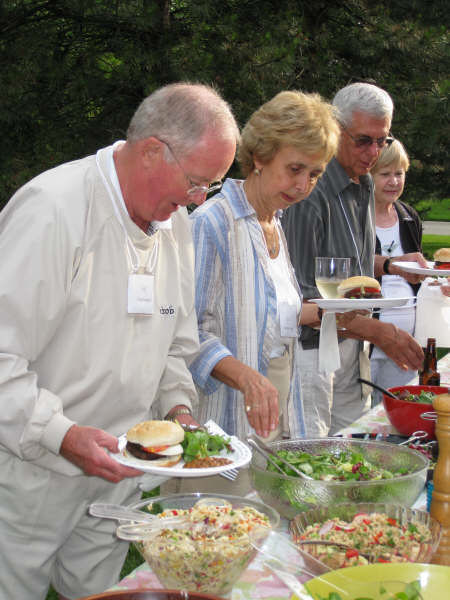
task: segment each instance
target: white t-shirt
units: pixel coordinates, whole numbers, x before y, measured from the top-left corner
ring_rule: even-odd
[[[412,299],[403,307],[382,310],[380,314],[380,321],[392,323],[412,335],[414,333],[415,319],[415,299],[413,291],[407,281],[402,277],[398,275],[383,275],[381,285],[383,298],[403,298],[407,297]],[[395,225],[385,228],[377,226],[376,233],[381,245],[381,253],[383,256],[392,257],[403,255],[404,251],[401,245],[398,220]],[[385,358],[387,355],[375,346],[371,358]]]
[[[269,264],[270,274],[276,291],[277,303],[276,336],[270,356],[272,358],[283,356],[287,345],[291,342],[291,338],[282,336],[280,324],[280,304],[285,303],[294,306],[297,319],[301,309],[301,303],[300,298],[294,286],[291,281],[284,247],[280,239],[280,248],[278,256],[273,259],[269,259]]]

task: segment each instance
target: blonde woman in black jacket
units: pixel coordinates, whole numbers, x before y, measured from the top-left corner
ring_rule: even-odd
[[[417,212],[410,206],[399,199],[403,192],[406,174],[409,167],[409,159],[405,149],[399,140],[394,140],[391,145],[385,147],[371,172],[375,187],[376,249],[376,254],[392,258],[414,252],[422,252],[422,223]],[[380,320],[392,323],[413,335],[415,324],[415,297],[421,284],[411,284],[400,275],[385,274],[381,278],[382,292],[384,297],[407,297],[411,299],[405,307],[383,310],[379,316]],[[379,348],[373,347],[371,355],[371,377],[373,382],[388,388],[399,385],[405,385],[414,378],[417,372],[412,370],[405,371],[401,369]],[[382,398],[381,392],[375,392],[372,396],[372,404],[378,404]]]

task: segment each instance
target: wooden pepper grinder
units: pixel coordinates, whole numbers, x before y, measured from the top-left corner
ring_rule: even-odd
[[[432,559],[432,563],[450,566],[450,394],[442,394],[434,398],[433,402],[433,406],[437,414],[436,435],[439,445],[439,453],[437,463],[434,472],[433,485],[434,485],[430,509],[430,514],[442,525],[442,534],[439,546]]]

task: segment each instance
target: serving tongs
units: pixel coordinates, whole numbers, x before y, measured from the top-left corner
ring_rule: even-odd
[[[153,526],[157,526],[158,522],[163,522],[166,524],[174,524],[181,523],[185,521],[182,517],[174,516],[161,519],[156,515],[124,506],[116,504],[98,503],[94,503],[89,505],[88,511],[90,515],[102,518],[114,519],[120,521],[128,521],[127,525],[137,527],[141,527],[150,524]]]
[[[176,525],[182,528],[187,519],[175,516],[171,517],[160,518],[156,515],[133,509],[121,505],[111,504],[94,503],[89,506],[88,512],[93,516],[117,520],[123,523],[116,528],[116,535],[121,539],[128,541],[140,541],[145,538],[154,535],[162,529]]]
[[[297,546],[284,535],[273,531],[266,537],[261,537],[250,535],[250,543],[260,554],[263,560],[263,565],[269,569],[301,600],[314,600],[300,579],[306,577],[322,580],[321,575],[331,571],[331,568]],[[335,576],[335,583],[323,580],[327,588],[333,588],[344,599],[350,598],[350,594],[345,589],[351,580],[340,574]]]
[[[407,439],[403,441],[398,444],[400,446],[406,445],[407,446],[410,444],[414,444],[418,445],[416,443],[424,440],[428,438],[428,433],[422,430],[420,430],[412,433]]]
[[[314,479],[290,463],[280,456],[271,448],[264,442],[260,438],[256,439],[253,435],[249,435],[246,442],[254,448],[284,476],[289,475],[283,471],[279,465],[272,459],[272,455],[274,457],[295,473],[299,477],[310,481],[314,481]]]
[[[393,393],[387,389],[383,387],[368,380],[362,378],[358,378],[357,381],[361,383],[366,384],[370,386],[388,396],[394,399],[398,400],[400,398]]]
[[[191,528],[192,524],[186,518],[180,517],[168,517],[164,518],[157,518],[149,523],[126,523],[118,526],[116,530],[116,536],[120,539],[128,541],[138,542],[153,537],[163,530],[168,529],[174,529],[174,525],[179,530]]]

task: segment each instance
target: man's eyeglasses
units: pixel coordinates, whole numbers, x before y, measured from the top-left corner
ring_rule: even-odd
[[[183,173],[186,179],[191,187],[187,190],[187,194],[192,197],[197,196],[204,195],[208,195],[213,192],[220,190],[223,184],[223,181],[214,182],[208,185],[209,186],[196,184],[184,170],[175,154],[169,144],[164,140],[157,138],[160,141],[166,145],[175,161],[180,169]]]
[[[342,127],[346,132],[350,136],[354,142],[356,147],[360,148],[367,147],[371,147],[375,142],[380,150],[387,145],[391,145],[394,140],[394,138],[391,133],[387,136],[381,137],[376,139],[369,136],[363,135],[355,137],[350,133],[346,127],[342,125]]]

